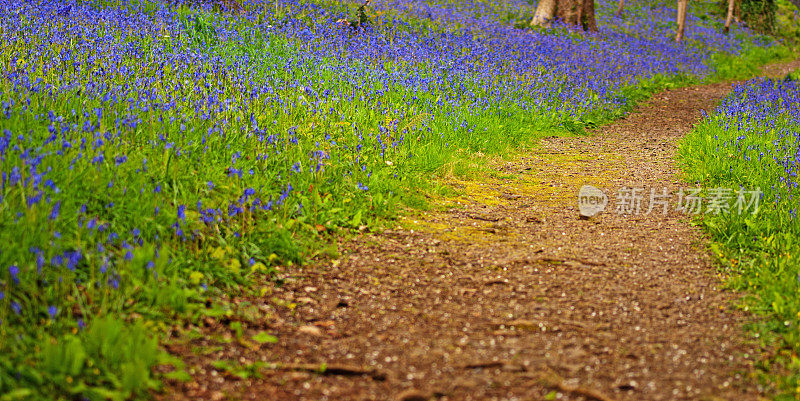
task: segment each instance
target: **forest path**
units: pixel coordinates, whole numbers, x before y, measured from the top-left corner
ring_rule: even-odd
[[[678,180],[675,158],[677,143],[701,117],[701,110],[712,111],[732,86],[728,83],[670,90],[660,93],[617,122],[600,128],[590,136],[546,138],[535,150],[517,161],[498,163],[496,173],[484,180],[456,182],[463,194],[444,211],[419,212],[400,221],[402,228],[380,233],[366,233],[347,243],[341,259],[297,270],[266,299],[252,301],[269,314],[260,327],[278,337],[278,342],[257,347],[216,342],[210,337],[193,340],[194,349],[209,350],[204,357],[186,347],[175,349],[195,369],[191,383],[175,384],[164,399],[353,400],[413,400],[556,399],[628,400],[678,400],[757,399],[760,393],[749,376],[760,351],[746,339],[742,326],[750,318],[731,306],[737,295],[723,290],[699,228],[690,226],[690,216],[676,212],[646,214],[651,189],[676,194],[679,188],[691,186]],[[579,219],[577,193],[584,183],[605,189],[610,202],[605,212],[590,219]],[[245,366],[257,361],[279,364],[261,370],[261,378],[235,379],[210,364],[222,358]],[[622,215],[614,212],[618,188],[645,188],[642,213]],[[800,66],[798,62],[768,67],[764,75],[781,76]],[[308,373],[304,364],[327,364],[328,374]]]

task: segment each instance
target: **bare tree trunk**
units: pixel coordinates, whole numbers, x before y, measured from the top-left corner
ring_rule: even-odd
[[[733,19],[734,13],[735,4],[735,0],[728,0],[728,4],[727,15],[723,31],[724,34],[727,35],[729,34],[731,24]]]
[[[624,1],[626,0],[619,0],[616,15],[616,16],[621,18],[624,7]]]
[[[535,13],[534,17],[531,22],[531,26],[549,26],[554,18],[557,17],[566,23],[580,26],[583,30],[593,31],[597,31],[594,8],[594,0],[540,0]]]
[[[583,0],[581,17],[579,17],[578,22],[582,27],[586,31],[596,32],[598,30],[596,21],[595,16],[594,4],[594,0]]]
[[[687,13],[688,0],[678,0],[677,9],[677,22],[678,26],[677,33],[675,39],[676,42],[681,42],[684,35],[685,29],[686,11]]]
[[[532,26],[549,26],[554,18],[556,10],[556,0],[540,0],[535,11],[535,13],[531,23]]]

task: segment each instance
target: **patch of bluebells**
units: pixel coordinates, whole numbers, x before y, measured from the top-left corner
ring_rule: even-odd
[[[800,86],[795,80],[787,79],[776,80],[760,78],[736,85],[729,96],[725,98],[712,116],[708,116],[693,140],[711,151],[700,154],[704,159],[692,159],[693,168],[707,168],[706,174],[720,183],[734,183],[750,188],[760,187],[764,193],[762,202],[766,202],[764,214],[770,215],[781,221],[794,223],[783,225],[780,229],[800,228],[796,218],[800,204],[798,175],[800,171]]]
[[[172,8],[162,7],[155,13],[92,7],[90,3],[72,4],[68,13],[55,12],[58,3],[32,5],[0,1],[0,17],[6,20],[0,34],[11,66],[0,89],[5,112],[0,137],[0,210],[3,239],[0,251],[0,285],[4,290],[0,313],[4,327],[35,328],[28,320],[39,313],[74,326],[91,309],[74,316],[80,297],[101,298],[115,295],[120,289],[151,288],[159,284],[142,285],[142,277],[158,278],[158,271],[177,268],[152,256],[165,246],[172,252],[196,252],[197,243],[209,235],[226,237],[230,244],[249,235],[256,219],[272,224],[271,215],[287,218],[303,213],[300,195],[314,187],[329,193],[337,190],[330,178],[367,180],[349,159],[371,154],[373,135],[351,124],[359,135],[340,141],[349,154],[338,154],[336,168],[331,166],[341,132],[330,132],[328,141],[305,142],[308,127],[298,127],[296,119],[286,119],[298,106],[297,99],[291,104],[284,101],[304,74],[264,80],[254,76],[252,58],[228,58],[191,40],[186,30],[190,28]],[[214,27],[221,40],[240,40],[240,33]],[[239,273],[222,270],[210,277],[223,280]],[[274,63],[292,62],[291,55],[275,58]],[[390,150],[399,147],[401,140],[388,140]],[[218,156],[228,163],[207,163]],[[313,166],[313,172],[301,167],[305,164]],[[141,277],[139,269],[152,273]],[[28,254],[18,249],[36,249]]]

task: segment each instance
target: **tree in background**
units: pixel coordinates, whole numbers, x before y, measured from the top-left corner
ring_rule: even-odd
[[[778,3],[781,2],[784,9],[788,7],[795,9],[789,3],[800,3],[800,0],[720,0],[718,9],[725,17],[725,23],[723,27],[723,32],[728,34],[731,28],[734,23],[740,23],[750,29],[760,33],[781,35],[783,33],[778,30],[778,21],[779,7]]]
[[[677,7],[677,23],[678,27],[675,39],[676,42],[680,42],[683,38],[685,29],[685,24],[688,5],[688,0],[678,0]]]
[[[775,33],[775,29],[777,5],[775,0],[740,0],[737,7],[740,21],[744,23],[749,28],[759,32],[771,34]]]
[[[619,0],[616,15],[617,17],[621,17],[623,12],[624,6],[624,0]]]
[[[532,26],[550,26],[554,18],[558,18],[566,23],[579,26],[584,30],[589,31],[597,31],[597,26],[595,18],[594,4],[594,0],[540,0],[538,4],[531,23]]]
[[[734,15],[735,4],[735,0],[728,0],[727,14],[723,31],[724,34],[728,35],[730,30],[730,27],[732,23]]]

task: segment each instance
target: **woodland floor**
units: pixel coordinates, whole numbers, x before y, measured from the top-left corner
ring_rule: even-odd
[[[761,351],[741,327],[752,317],[734,308],[737,294],[724,290],[699,228],[690,225],[690,217],[679,212],[623,215],[613,212],[617,189],[625,186],[646,188],[645,210],[651,189],[690,187],[678,178],[675,156],[677,142],[701,117],[701,110],[712,111],[732,85],[724,83],[664,91],[622,119],[585,136],[547,138],[525,156],[511,162],[497,162],[493,174],[479,181],[453,181],[462,194],[439,210],[405,215],[397,229],[360,235],[342,246],[342,257],[289,271],[284,284],[262,299],[249,299],[262,314],[247,326],[275,334],[279,342],[256,347],[230,340],[230,331],[219,322],[209,321],[203,337],[169,347],[191,366],[193,381],[173,384],[159,399],[327,400],[454,400],[515,399],[678,400],[757,399],[762,395],[751,374]],[[577,192],[584,183],[603,188],[611,200],[606,212],[589,219],[579,219]],[[238,379],[210,365],[218,359],[245,365],[258,361],[276,364],[260,370],[260,378]],[[766,67],[764,75],[783,76],[800,62]],[[304,370],[324,363],[328,368],[324,374]]]

